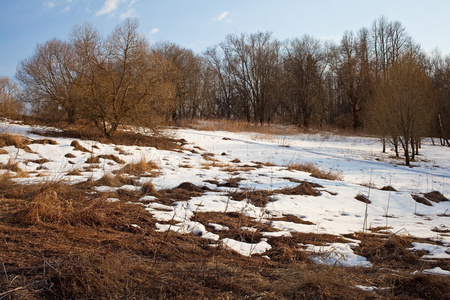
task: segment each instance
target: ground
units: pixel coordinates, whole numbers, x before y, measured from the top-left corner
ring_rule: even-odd
[[[3,241],[0,254],[4,276],[0,285],[0,298],[12,299],[85,298],[252,298],[256,299],[305,298],[438,298],[449,298],[450,260],[450,208],[448,182],[450,175],[450,148],[432,145],[432,140],[425,140],[411,169],[390,153],[381,153],[381,142],[373,137],[336,135],[329,132],[301,133],[282,128],[273,133],[236,132],[213,130],[174,128],[165,130],[165,139],[146,138],[142,129],[122,134],[125,138],[108,141],[37,126],[28,126],[5,121],[1,125],[0,163],[2,167],[0,237]]]

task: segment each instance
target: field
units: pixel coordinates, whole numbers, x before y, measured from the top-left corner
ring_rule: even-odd
[[[339,135],[328,132],[301,133],[288,128],[277,128],[276,132],[226,131],[221,123],[198,123],[196,128],[166,128],[164,137],[149,137],[143,132],[121,132],[114,140],[104,140],[79,131],[61,132],[55,129],[6,122],[0,123],[0,240],[0,299],[147,299],[290,299],[297,298],[320,299],[332,298],[359,299],[450,299],[450,148],[433,145],[431,139],[424,140],[418,156],[409,168],[390,151],[381,154],[381,141],[375,137]]]

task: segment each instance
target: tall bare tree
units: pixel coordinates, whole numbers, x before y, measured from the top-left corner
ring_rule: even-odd
[[[18,118],[22,114],[23,106],[20,101],[21,92],[17,85],[8,77],[2,76],[0,79],[0,116],[10,118]]]
[[[228,68],[232,80],[240,99],[247,121],[253,121],[261,123],[270,122],[278,106],[277,96],[277,84],[279,77],[281,57],[280,54],[281,44],[277,41],[272,39],[271,33],[260,33],[247,35],[243,34],[239,36],[235,35],[228,35],[225,42],[221,44],[229,70]]]
[[[362,126],[361,113],[367,103],[372,96],[373,92],[373,81],[369,56],[369,41],[368,30],[364,28],[360,30],[356,36],[351,32],[346,32],[342,38],[340,46],[331,46],[331,52],[330,65],[336,77],[341,96],[350,107],[350,111],[352,118],[351,124],[354,129]]]
[[[16,77],[23,86],[27,99],[31,104],[41,115],[56,116],[61,116],[67,119],[69,123],[73,123],[77,117],[79,97],[76,81],[78,73],[74,72],[76,65],[76,61],[73,48],[69,43],[56,39],[47,42],[42,45],[38,45],[31,57],[20,62],[16,75]]]
[[[403,148],[405,157],[405,164],[409,167],[411,158],[414,159],[414,155],[417,150],[416,146],[422,137],[429,132],[436,108],[436,104],[434,92],[430,79],[412,55],[405,55],[387,71],[385,79],[383,79],[377,88],[376,96],[371,111],[372,119],[377,125],[383,135],[397,136]]]
[[[176,121],[178,119],[199,117],[199,112],[201,108],[203,83],[202,73],[204,66],[203,58],[197,55],[195,55],[193,51],[172,43],[165,42],[157,44],[154,50],[160,54],[163,57],[173,64],[174,70],[173,82],[176,92],[176,98],[177,106],[172,115],[172,120]]]
[[[296,39],[290,42],[287,46],[283,66],[288,83],[286,86],[286,96],[283,103],[287,110],[292,116],[292,122],[299,126],[309,127],[311,121],[318,112],[320,107],[321,98],[324,98],[324,73],[327,66],[326,59],[326,53],[323,47],[319,41],[310,36],[305,35],[300,39]]]

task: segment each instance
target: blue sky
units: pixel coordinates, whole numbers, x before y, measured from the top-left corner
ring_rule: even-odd
[[[308,34],[320,39],[339,41],[346,29],[356,31],[363,27],[370,27],[374,20],[383,15],[389,20],[399,20],[415,41],[428,51],[437,48],[444,54],[450,54],[450,0],[270,0],[85,0],[0,0],[0,76],[14,76],[18,63],[32,54],[36,45],[54,38],[66,39],[74,25],[90,22],[105,36],[112,32],[115,26],[128,16],[136,17],[140,22],[140,30],[151,42],[170,41],[200,53],[208,47],[222,42],[227,34],[236,33],[254,33],[258,31],[270,31],[279,40],[290,39]]]

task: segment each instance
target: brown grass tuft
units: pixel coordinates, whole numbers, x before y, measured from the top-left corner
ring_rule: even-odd
[[[83,174],[77,169],[75,169],[67,173],[68,176],[80,176]]]
[[[293,188],[286,188],[279,190],[275,190],[274,193],[280,193],[286,195],[302,195],[317,196],[321,195],[320,191],[319,191],[313,187],[322,187],[319,185],[315,184],[304,181],[299,185]]]
[[[229,194],[233,200],[239,201],[246,200],[247,200],[254,205],[258,207],[263,207],[270,201],[272,201],[271,197],[273,193],[273,192],[268,191],[264,190],[253,190],[255,191],[233,192]]]
[[[98,155],[98,157],[104,159],[111,160],[119,164],[125,164],[125,161],[114,155],[110,154],[106,154],[102,155]]]
[[[60,195],[65,193],[63,185],[57,184],[48,184],[41,189],[32,199],[25,210],[24,210],[21,218],[24,223],[29,224],[34,224],[42,222],[45,223],[51,223],[58,224],[62,222],[66,222],[68,217],[73,213],[72,201],[71,202]]]
[[[141,193],[145,195],[157,196],[161,196],[160,195],[155,188],[151,181],[148,181],[144,183],[141,188]]]
[[[66,158],[75,158],[76,156],[75,155],[71,153],[68,153],[64,155]]]
[[[98,164],[100,162],[100,158],[97,156],[93,156],[89,157],[86,161],[86,163],[91,164]]]
[[[131,175],[140,176],[144,174],[149,174],[153,176],[154,176],[157,170],[159,170],[159,166],[155,163],[151,161],[147,161],[146,159],[142,158],[139,162],[135,163],[130,163],[126,165],[121,169],[117,172],[120,174],[127,174]]]
[[[128,177],[123,175],[124,174],[115,174],[117,175],[109,174],[105,174],[103,177],[94,182],[95,185],[104,186],[116,187],[120,187],[124,185],[135,185],[136,183],[134,179]]]
[[[291,170],[306,172],[310,173],[312,177],[315,177],[320,179],[335,180],[343,180],[342,172],[337,172],[332,170],[326,171],[319,169],[316,164],[312,163],[296,163],[288,165],[288,169]]]
[[[19,162],[15,161],[11,158],[10,158],[7,163],[6,165],[0,164],[0,169],[2,169],[10,171],[16,173],[16,176],[14,177],[21,178],[25,178],[29,177],[29,173],[23,170],[18,166]]]
[[[57,145],[59,144],[55,141],[51,139],[45,138],[47,139],[40,139],[34,140],[30,143],[34,144],[53,145]]]
[[[70,145],[71,146],[75,148],[73,149],[79,151],[83,152],[87,152],[89,153],[92,151],[90,151],[81,145],[77,140],[73,140]]]
[[[23,136],[5,133],[0,133],[0,148],[7,146],[14,146],[17,148],[23,149],[32,142],[27,138]]]

